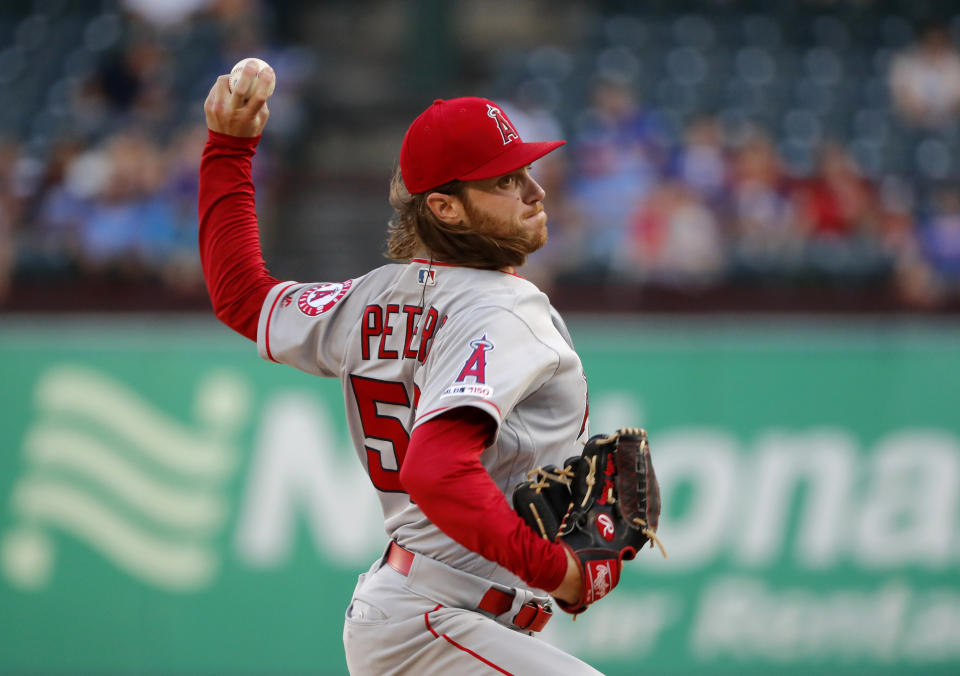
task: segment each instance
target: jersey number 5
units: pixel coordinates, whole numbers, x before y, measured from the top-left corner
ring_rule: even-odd
[[[395,462],[391,463],[396,469],[385,468],[383,462],[383,452],[366,445],[366,450],[368,473],[373,484],[377,489],[387,492],[405,492],[400,483],[399,475],[409,442],[409,435],[402,421],[397,416],[381,414],[378,404],[401,406],[409,409],[411,404],[406,388],[402,382],[385,381],[350,375],[350,381],[358,408],[363,433],[367,439],[376,439],[388,442],[392,446]],[[415,385],[414,398],[414,408],[419,397],[419,390]]]

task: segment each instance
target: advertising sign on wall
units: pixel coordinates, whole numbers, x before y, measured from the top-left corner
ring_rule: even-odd
[[[665,503],[660,532],[670,558],[650,550],[626,566],[620,588],[576,621],[557,616],[544,634],[609,674],[662,673],[957,673],[960,660],[960,329],[902,330],[690,325],[651,329],[638,323],[600,332],[593,323],[570,322],[590,384],[592,431],[635,425],[647,427]],[[252,343],[207,323],[135,327],[102,323],[51,327],[16,324],[0,329],[4,385],[0,392],[0,672],[14,674],[346,674],[341,645],[342,615],[356,580],[386,544],[377,502],[348,441],[339,384],[259,361]]]

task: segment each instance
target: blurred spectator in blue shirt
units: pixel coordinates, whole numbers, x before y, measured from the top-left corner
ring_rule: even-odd
[[[948,292],[956,293],[960,292],[960,189],[953,185],[939,189],[935,194],[932,207],[929,214],[922,220],[920,231],[920,240],[923,253],[935,276]]]
[[[589,255],[596,270],[603,273],[609,270],[612,255],[626,241],[630,218],[637,206],[659,182],[665,159],[664,136],[656,115],[639,104],[632,80],[607,77],[598,78],[593,86],[591,105],[583,114],[574,139],[576,174],[572,187],[573,198],[582,205],[582,212],[589,214],[590,246]]]
[[[693,120],[684,132],[684,139],[673,158],[671,174],[697,192],[710,205],[717,208],[726,198],[729,179],[729,159],[722,126],[715,116],[704,115]]]
[[[796,274],[802,266],[804,238],[798,226],[796,210],[788,195],[788,179],[781,160],[769,136],[761,129],[753,129],[742,144],[734,150],[732,159],[728,216],[735,265],[738,273],[751,277],[755,275],[768,275],[774,278]]]

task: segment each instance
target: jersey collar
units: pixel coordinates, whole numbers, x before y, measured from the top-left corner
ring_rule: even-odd
[[[431,265],[435,267],[455,267],[466,268],[466,266],[421,258],[413,258],[410,262],[425,265]],[[497,271],[522,279],[525,279],[514,271],[498,270]]]

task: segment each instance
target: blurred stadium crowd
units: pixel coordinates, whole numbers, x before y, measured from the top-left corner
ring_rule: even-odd
[[[275,274],[303,279],[355,276],[380,262],[387,178],[405,125],[431,98],[475,93],[502,100],[524,139],[568,138],[568,145],[535,167],[549,195],[550,241],[523,272],[553,292],[558,307],[701,309],[837,309],[836,298],[850,296],[843,310],[960,311],[960,14],[946,3],[800,0],[774,3],[728,0],[669,2],[384,2],[272,3],[253,0],[132,0],[93,3],[7,2],[0,11],[0,80],[8,101],[0,110],[0,309],[204,308],[206,304],[196,249],[196,172],[205,132],[200,105],[212,80],[243,56],[259,55],[275,66],[279,82],[256,176],[267,257]],[[425,54],[421,44],[439,29],[453,35]]]

